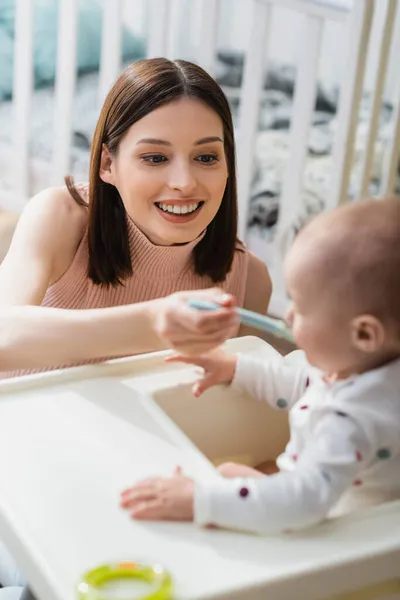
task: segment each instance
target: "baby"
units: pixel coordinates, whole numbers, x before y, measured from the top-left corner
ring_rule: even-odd
[[[400,201],[394,197],[349,204],[319,216],[299,233],[285,261],[285,278],[291,302],[288,319],[298,346],[304,351],[307,361],[304,366],[295,366],[284,359],[265,362],[246,355],[231,356],[220,349],[194,360],[179,356],[171,359],[196,364],[204,368],[206,376],[193,387],[196,396],[212,385],[225,383],[270,403],[278,410],[289,410],[290,440],[277,462],[279,473],[268,476],[243,465],[225,465],[220,468],[223,477],[213,482],[192,481],[177,470],[173,477],[146,480],[123,492],[121,503],[135,519],[193,520],[200,525],[210,525],[261,533],[283,532],[307,527],[331,516],[400,497]]]

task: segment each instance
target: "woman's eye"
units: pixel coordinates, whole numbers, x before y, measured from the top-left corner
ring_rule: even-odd
[[[210,165],[208,164],[213,164],[218,161],[218,156],[214,154],[204,154],[197,157],[195,159],[203,164]]]
[[[145,163],[147,163],[151,165],[157,165],[163,163],[167,161],[167,159],[164,155],[158,154],[153,154],[155,155],[151,155],[143,156],[142,159]]]

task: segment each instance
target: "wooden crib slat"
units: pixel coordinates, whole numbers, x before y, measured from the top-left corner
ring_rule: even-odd
[[[188,54],[192,60],[196,62],[198,54],[201,54],[201,33],[199,24],[201,23],[203,10],[204,10],[204,4],[203,0],[191,0],[189,5],[187,5],[187,20],[185,24],[187,30],[186,37],[187,35]]]
[[[172,60],[178,58],[179,51],[178,50],[180,37],[181,21],[181,16],[184,10],[183,0],[148,0],[147,13],[148,30],[147,43],[147,58],[162,57],[166,57]]]
[[[181,29],[183,25],[182,20],[182,14],[184,14],[184,0],[170,0],[171,4],[169,15],[169,19],[166,26],[167,30],[167,44],[165,56],[171,60],[180,58],[180,43]]]
[[[192,8],[198,9],[196,29],[193,33],[197,33],[196,48],[196,62],[205,69],[208,73],[212,74],[214,70],[218,28],[220,9],[220,0],[203,0]]]
[[[318,77],[318,70],[324,22],[320,17],[308,16],[301,46],[294,93],[289,149],[289,156],[285,171],[280,202],[278,228],[277,232],[278,244],[285,234],[301,201],[303,184],[304,169],[308,152],[308,142],[316,98],[316,92]]]
[[[269,37],[269,29],[271,25],[271,8],[269,4],[252,0],[252,15],[250,33],[245,58],[243,77],[240,99],[240,119],[237,143],[238,187],[239,237],[244,241],[246,234],[251,184],[253,176],[254,156],[260,106],[260,96],[264,81],[267,41]]]
[[[289,149],[289,156],[284,173],[279,209],[279,216],[275,244],[275,258],[273,268],[274,291],[277,297],[286,298],[285,286],[283,274],[283,264],[286,250],[288,230],[295,216],[301,210],[304,169],[308,152],[308,143],[315,103],[319,61],[324,21],[320,17],[306,16],[306,21],[297,70],[294,94]]]
[[[73,103],[76,78],[76,46],[77,24],[77,0],[60,0],[59,9],[57,62],[55,92],[55,109],[54,132],[53,164],[52,177],[54,186],[62,184],[64,176],[69,173],[72,130]]]
[[[168,34],[168,29],[167,24],[169,23],[172,6],[172,0],[147,0],[146,5],[146,17],[148,33],[147,34],[147,58],[152,58],[167,56]]]
[[[99,83],[99,91],[100,103],[102,103],[110,88],[119,74],[121,67],[121,52],[122,30],[121,24],[122,4],[122,0],[103,0],[103,13],[101,53]]]
[[[349,42],[347,66],[347,71],[341,85],[337,120],[338,122],[333,151],[333,162],[331,191],[327,198],[326,209],[332,208],[347,200],[347,195],[354,154],[354,144],[357,125],[358,110],[362,92],[368,45],[370,35],[374,5],[374,0],[364,0],[355,3],[348,22],[348,36]]]
[[[400,157],[400,79],[399,82],[392,118],[393,131],[390,143],[384,156],[382,177],[380,191],[381,195],[394,193]]]
[[[390,140],[384,150],[381,179],[380,190],[381,195],[394,193],[396,184],[397,172],[400,159],[400,74],[399,69],[395,67],[400,51],[400,2],[398,2],[397,9],[397,13],[395,17],[396,29],[393,35],[391,54],[391,60],[394,64],[392,69],[389,63],[388,74],[392,73],[393,80],[393,86],[388,99],[393,104],[393,110],[390,122]]]
[[[378,131],[382,99],[387,69],[389,55],[392,39],[397,6],[397,0],[388,0],[386,14],[379,47],[378,52],[379,58],[377,62],[376,69],[372,86],[373,91],[371,117],[369,123],[367,142],[366,149],[364,154],[361,179],[360,196],[362,198],[368,195],[374,156],[376,140]]]
[[[31,100],[33,84],[33,31],[34,9],[33,0],[16,0],[15,11],[14,77],[13,92],[14,126],[14,172],[13,183],[17,205],[15,209],[21,209],[29,197],[29,149],[31,112]]]

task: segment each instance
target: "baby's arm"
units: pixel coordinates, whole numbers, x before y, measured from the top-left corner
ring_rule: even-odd
[[[236,367],[232,383],[232,387],[246,392],[260,401],[266,401],[274,407],[281,409],[290,409],[300,398],[305,392],[309,384],[308,370],[306,365],[294,365],[289,363],[285,357],[271,360],[261,360],[248,355],[242,354],[237,357]]]
[[[195,484],[194,518],[197,523],[201,525],[212,523],[218,526],[260,533],[271,533],[303,528],[323,520],[345,491],[355,483],[360,472],[371,461],[374,454],[371,444],[363,430],[357,422],[343,413],[332,411],[320,420],[314,430],[312,439],[300,457],[295,472],[283,473],[257,479],[249,478],[223,479],[205,483],[199,482]]]
[[[248,393],[260,401],[268,401],[272,406],[284,409],[290,408],[304,393],[309,383],[308,370],[305,365],[295,366],[282,357],[271,360],[260,360],[244,354],[232,355],[219,348],[199,357],[190,357],[179,355],[174,355],[167,358],[165,362],[179,362],[200,366],[204,371],[203,378],[193,385],[193,394],[198,397],[209,388],[218,384],[232,384],[235,388]]]

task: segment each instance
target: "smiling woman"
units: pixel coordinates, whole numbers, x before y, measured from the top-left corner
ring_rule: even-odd
[[[218,84],[201,68],[191,63],[160,58],[138,62],[128,67],[117,80],[107,96],[98,121],[92,146],[89,184],[78,184],[66,177],[66,187],[45,190],[30,201],[20,220],[10,250],[0,269],[0,305],[38,305],[66,309],[94,309],[132,304],[136,307],[135,315],[127,324],[138,344],[129,353],[150,351],[177,342],[168,334],[169,326],[155,327],[154,312],[171,315],[172,305],[178,318],[183,304],[172,304],[166,297],[177,292],[192,290],[191,297],[195,297],[198,291],[217,286],[234,297],[239,305],[262,313],[266,311],[272,289],[267,269],[237,238],[237,214],[235,152],[232,118],[227,100]],[[217,345],[228,335],[238,335],[238,324],[229,308],[230,327],[219,328],[214,323],[212,335],[203,330],[204,343]],[[99,354],[86,350],[68,364],[88,362]],[[181,332],[182,344],[197,318],[192,311],[192,323]]]

